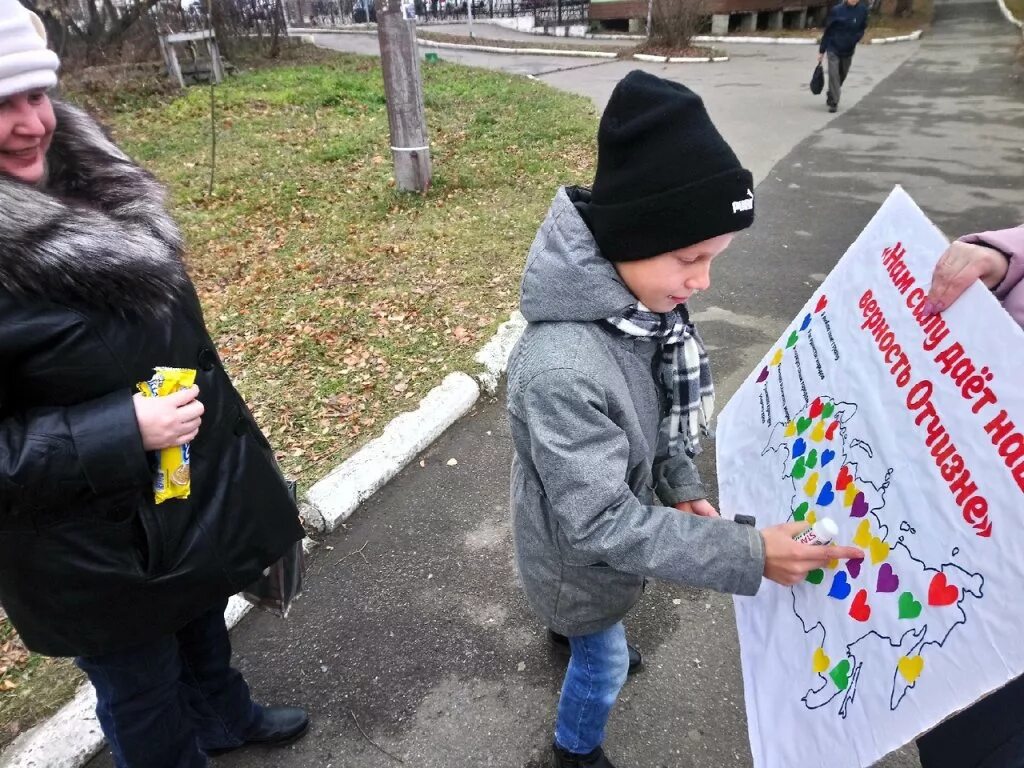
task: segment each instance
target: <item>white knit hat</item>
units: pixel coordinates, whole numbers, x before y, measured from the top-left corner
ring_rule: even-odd
[[[35,14],[24,8],[18,0],[0,0],[0,98],[27,91],[56,86],[59,61],[57,55],[46,47],[46,33],[41,21]]]

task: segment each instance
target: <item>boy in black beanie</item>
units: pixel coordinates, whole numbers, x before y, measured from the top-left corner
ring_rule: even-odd
[[[613,766],[602,750],[606,722],[628,671],[629,655],[622,620],[641,597],[646,576],[748,596],[756,593],[763,577],[791,585],[832,559],[863,556],[854,548],[797,544],[792,538],[807,526],[795,522],[762,530],[721,518],[709,502],[693,462],[713,411],[714,393],[703,343],[687,316],[686,299],[709,286],[709,265],[738,231],[751,225],[754,214],[752,179],[712,124],[700,98],[686,87],[634,70],[616,86],[600,123],[598,167],[593,189],[560,188],[530,250],[522,282],[520,306],[529,324],[511,356],[508,374],[508,407],[515,446],[511,485],[515,559],[529,605],[552,630],[569,638],[571,656],[560,696],[554,739],[555,766]]]

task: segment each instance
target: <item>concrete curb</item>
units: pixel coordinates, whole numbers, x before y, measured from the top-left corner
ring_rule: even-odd
[[[618,52],[602,51],[564,50],[537,48],[510,48],[506,47],[440,42],[417,38],[417,42],[423,47],[429,47],[506,54],[572,57],[607,59],[613,59],[618,58]]]
[[[1001,12],[1005,18],[1024,32],[1024,21],[1018,20],[1005,4],[1004,0],[997,0]]]
[[[474,360],[485,367],[485,372],[478,376],[481,385],[488,394],[493,394],[496,390],[501,377],[507,369],[508,358],[512,349],[524,330],[527,323],[520,311],[516,310],[512,314],[509,320],[499,326],[498,330],[492,338],[475,356]]]
[[[755,44],[800,45],[818,45],[820,40],[809,38],[798,38],[759,36],[722,36],[703,35],[692,38],[694,43],[722,43]],[[873,39],[870,44],[883,44],[912,41],[920,38],[924,31],[920,29],[906,35],[883,38]]]
[[[464,373],[457,372],[448,375],[440,385],[429,392],[415,411],[401,414],[389,423],[381,436],[371,441],[312,487],[306,497],[320,514],[323,532],[333,531],[367,498],[379,489],[475,404],[480,390],[476,380]]]
[[[632,58],[639,61],[657,63],[707,63],[724,62],[729,61],[729,56],[713,57],[673,57],[645,54],[633,54]]]

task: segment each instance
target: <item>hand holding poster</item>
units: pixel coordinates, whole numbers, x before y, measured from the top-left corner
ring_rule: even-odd
[[[756,514],[760,525],[831,518],[838,526],[837,543],[859,545],[866,557],[810,572],[807,581],[789,589],[766,581],[757,597],[735,599],[752,754],[756,768],[863,768],[1024,671],[1024,612],[1019,598],[1024,578],[1024,528],[1017,523],[1024,496],[1024,333],[980,283],[940,316],[928,317],[922,311],[934,265],[948,243],[907,195],[897,187],[786,332],[723,410],[718,428],[719,485],[723,512]]]

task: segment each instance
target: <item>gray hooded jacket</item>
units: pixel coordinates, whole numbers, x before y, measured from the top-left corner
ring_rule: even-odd
[[[726,520],[696,517],[657,503],[673,504],[706,497],[694,466],[685,455],[670,458],[658,440],[660,423],[668,408],[654,374],[658,344],[612,334],[598,320],[616,315],[636,300],[604,258],[572,201],[584,191],[560,188],[529,252],[521,288],[521,309],[529,324],[511,355],[508,373],[508,407],[516,453],[512,464],[511,500],[516,561],[529,605],[550,628],[567,635],[587,634],[605,629],[622,619],[641,597],[645,576],[737,594],[754,594],[760,586],[764,565],[764,541],[755,529]]]

